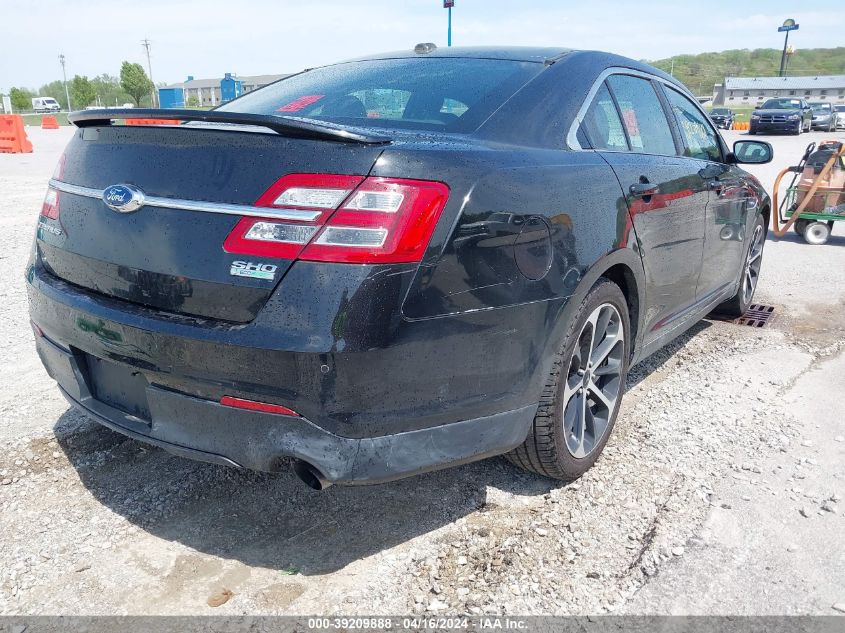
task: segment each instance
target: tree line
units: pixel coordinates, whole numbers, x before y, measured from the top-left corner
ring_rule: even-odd
[[[68,81],[67,88],[70,95],[72,109],[78,110],[94,105],[99,105],[104,107],[119,106],[125,103],[133,103],[138,107],[150,107],[152,100],[151,94],[154,89],[154,85],[140,64],[124,61],[121,66],[119,78],[105,73],[90,79],[83,75],[76,75]],[[37,91],[22,87],[10,88],[9,95],[14,111],[19,112],[32,109],[31,98],[36,97],[53,97],[67,111],[68,106],[64,83],[60,80],[56,80],[40,87]]]
[[[694,94],[701,96],[713,94],[714,85],[723,83],[725,77],[769,77],[778,75],[782,49],[765,48],[767,49],[739,49],[689,55],[679,55],[668,59],[654,60],[647,62],[669,73],[686,85]],[[832,48],[798,49],[788,56],[786,76],[845,75],[845,47]]]

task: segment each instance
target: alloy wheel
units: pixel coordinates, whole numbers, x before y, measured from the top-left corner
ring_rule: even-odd
[[[762,255],[765,238],[763,227],[758,224],[755,228],[746,260],[743,283],[743,300],[746,305],[750,303],[753,297],[759,277],[762,261]]]
[[[611,303],[603,303],[592,312],[582,328],[568,365],[562,400],[562,417],[567,447],[572,456],[580,459],[588,456],[596,449],[606,432],[622,389],[622,379],[625,332],[619,310]]]

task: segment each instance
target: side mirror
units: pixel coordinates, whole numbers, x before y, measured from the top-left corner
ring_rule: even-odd
[[[772,161],[774,154],[772,146],[767,142],[755,140],[741,140],[734,143],[732,155],[734,163],[741,164],[764,164]]]

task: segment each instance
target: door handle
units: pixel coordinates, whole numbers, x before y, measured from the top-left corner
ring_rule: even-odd
[[[653,183],[637,183],[630,185],[629,189],[631,196],[640,197],[650,196],[658,192],[658,185]]]

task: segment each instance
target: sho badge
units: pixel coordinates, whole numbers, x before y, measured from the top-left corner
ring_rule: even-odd
[[[276,265],[260,263],[256,263],[243,261],[233,261],[230,270],[230,275],[254,278],[258,279],[273,280],[277,269]]]

